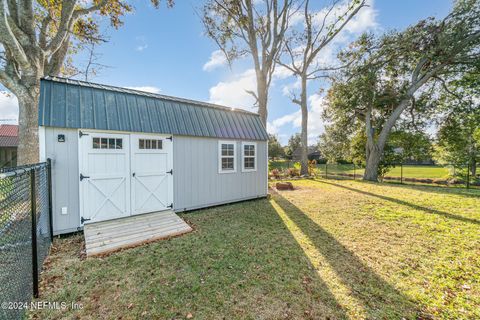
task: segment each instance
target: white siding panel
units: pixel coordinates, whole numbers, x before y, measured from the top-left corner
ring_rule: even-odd
[[[75,231],[80,227],[79,220],[79,208],[78,143],[78,133],[77,129],[69,129],[45,127],[45,156],[52,159],[52,186],[53,190],[52,194],[53,206],[53,226],[54,234],[66,233]],[[59,134],[65,135],[65,142],[58,142],[57,138]],[[67,207],[67,214],[61,214],[63,207]]]
[[[174,136],[174,210],[179,211],[193,209],[242,200],[266,196],[267,192],[267,143],[263,141],[257,141],[257,171],[249,172],[242,172],[241,167],[241,140],[235,140],[237,149],[235,158],[237,169],[237,173],[218,173],[218,143],[219,139],[181,136]]]

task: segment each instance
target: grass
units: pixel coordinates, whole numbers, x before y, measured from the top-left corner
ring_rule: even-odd
[[[29,316],[40,319],[65,318],[179,319],[183,318],[206,319],[381,319],[422,318],[457,319],[480,318],[480,191],[419,186],[385,185],[357,181],[313,180],[295,180],[296,191],[279,192],[270,198],[197,211],[181,215],[195,227],[195,231],[186,235],[124,251],[102,258],[81,258],[82,239],[80,235],[56,240],[42,277],[40,300],[82,303],[82,310],[39,310],[30,312]]]
[[[424,178],[437,179],[446,178],[451,174],[450,167],[437,165],[403,165],[403,177],[414,178]],[[327,172],[331,174],[340,173],[354,174],[353,164],[328,164]],[[294,165],[293,161],[278,160],[276,161],[270,161],[270,169],[286,169]],[[401,177],[401,166],[397,166],[390,169],[386,176]],[[325,164],[318,164],[317,166],[319,174],[325,174]],[[356,167],[355,173],[361,175],[365,169]]]

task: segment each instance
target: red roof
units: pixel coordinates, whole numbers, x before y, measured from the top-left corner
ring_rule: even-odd
[[[0,125],[0,136],[4,136],[17,137],[18,135],[18,125]]]
[[[0,125],[0,147],[14,147],[18,146],[18,125]]]

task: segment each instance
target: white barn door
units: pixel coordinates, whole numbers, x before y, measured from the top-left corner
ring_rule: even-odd
[[[131,159],[132,193],[131,204],[132,202],[132,214],[140,214],[149,212],[165,210],[171,208],[173,203],[173,157],[172,138],[168,136],[156,135],[145,135],[131,134],[131,148],[132,146]]]
[[[79,143],[80,199],[80,215],[83,222],[96,222],[129,216],[131,211],[130,198],[130,148],[129,135],[91,132],[80,131]]]

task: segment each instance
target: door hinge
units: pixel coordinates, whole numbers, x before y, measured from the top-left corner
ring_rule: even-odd
[[[87,134],[83,133],[80,129],[79,134],[79,138],[82,138],[83,136],[87,136],[90,134]]]
[[[166,207],[169,208],[173,209],[173,203],[172,203],[168,206]]]
[[[172,175],[173,175],[173,169],[170,169],[172,170],[165,172]]]
[[[83,217],[81,217],[81,222],[83,225],[85,221],[89,221],[92,219],[86,219]]]
[[[80,174],[80,181],[82,181],[84,179],[90,178],[90,176],[85,176],[82,174]]]
[[[166,139],[172,141],[173,141],[173,136],[169,136],[171,137],[167,137]]]

